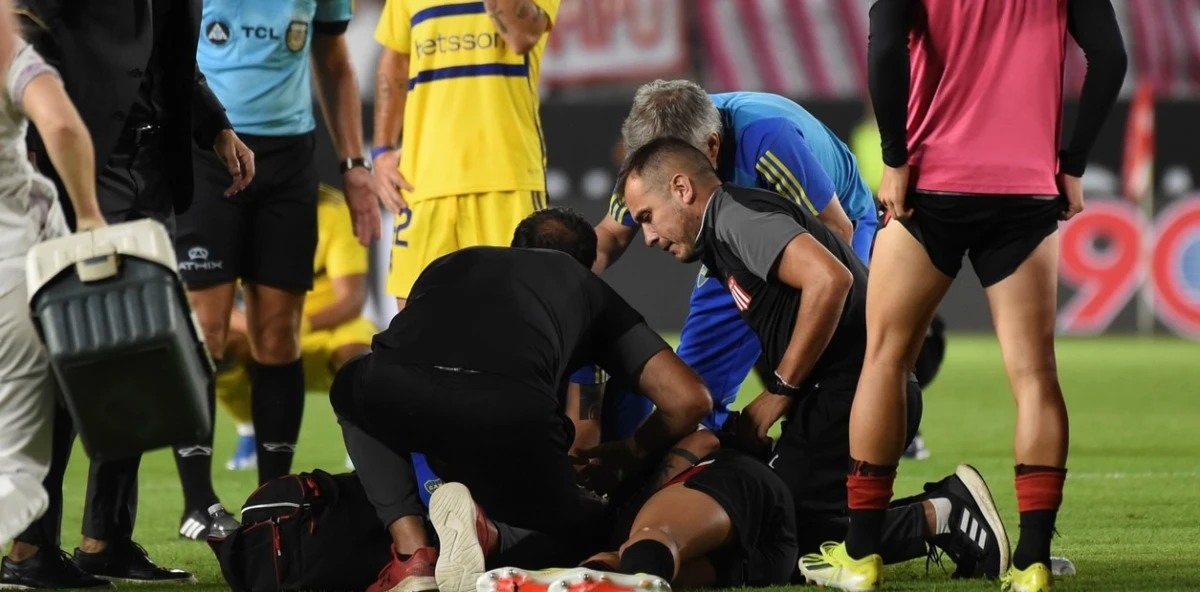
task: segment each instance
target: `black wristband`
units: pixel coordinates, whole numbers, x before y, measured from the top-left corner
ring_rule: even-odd
[[[344,174],[353,167],[362,167],[369,171],[373,170],[371,163],[368,159],[362,158],[350,158],[343,160],[340,164],[340,172]]]

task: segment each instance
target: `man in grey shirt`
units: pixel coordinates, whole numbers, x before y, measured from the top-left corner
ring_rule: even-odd
[[[681,262],[700,261],[726,286],[743,317],[761,341],[765,357],[775,371],[765,391],[744,409],[734,429],[741,447],[758,452],[769,447],[768,429],[786,415],[782,435],[770,454],[770,465],[790,489],[795,504],[800,553],[816,553],[824,540],[840,540],[848,528],[846,478],[850,463],[849,434],[850,411],[865,354],[867,270],[850,246],[804,209],[774,193],[721,183],[706,156],[684,141],[669,138],[652,141],[629,157],[617,185],[633,218],[643,229],[647,243],[672,253]],[[885,562],[892,563],[926,556],[926,539],[952,556],[962,576],[998,575],[1007,546],[1002,524],[986,519],[997,514],[987,486],[975,470],[963,464],[955,474],[928,489],[926,494],[886,513],[881,553]],[[911,373],[907,385],[907,439],[911,442],[921,417],[921,391]],[[979,524],[979,528],[955,530],[948,525]],[[807,182],[803,171],[797,171],[801,187]]]

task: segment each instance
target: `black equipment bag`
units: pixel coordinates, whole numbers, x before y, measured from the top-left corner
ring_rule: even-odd
[[[227,583],[234,592],[261,592],[319,590],[364,590],[374,582],[380,570],[392,559],[390,535],[379,521],[362,485],[355,473],[332,475],[318,469],[312,472],[286,476],[264,484],[249,497],[242,509],[242,527],[224,539],[209,539],[209,545],[216,554]]]

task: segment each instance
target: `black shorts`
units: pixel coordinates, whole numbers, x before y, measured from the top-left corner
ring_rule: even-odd
[[[718,503],[731,519],[737,544],[709,555],[717,576],[716,588],[761,587],[787,584],[797,564],[798,556],[797,536],[791,495],[785,484],[762,462],[742,453],[731,450],[721,450],[703,458],[682,483],[685,487],[705,494]]]
[[[964,255],[969,257],[982,286],[986,288],[1006,278],[1014,272],[1046,238],[1057,230],[1059,218],[1067,206],[1063,198],[1039,198],[1023,196],[938,194],[910,192],[906,203],[913,211],[913,216],[899,221],[925,248],[933,264],[943,273],[954,278],[960,269]]]
[[[244,191],[231,197],[225,197],[224,192],[232,182],[227,169],[210,150],[195,149],[193,156],[195,181],[194,200],[190,208],[178,217],[176,247],[180,273],[190,288],[204,288],[241,280],[247,283],[303,293],[311,289],[314,275],[313,262],[318,238],[317,207],[319,178],[314,164],[315,134],[311,132],[297,136],[239,136],[255,154],[256,176]]]

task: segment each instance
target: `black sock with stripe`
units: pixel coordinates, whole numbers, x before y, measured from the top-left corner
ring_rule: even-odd
[[[258,471],[260,484],[289,474],[302,421],[305,393],[303,361],[299,359],[293,362],[278,365],[250,364],[253,421],[256,437]]]
[[[174,455],[184,497],[185,515],[197,510],[207,515],[208,508],[219,502],[213,487],[212,474],[213,431],[210,431],[208,437],[202,441],[192,445],[176,447]],[[208,386],[207,397],[207,411],[211,424],[215,415],[215,380]]]

